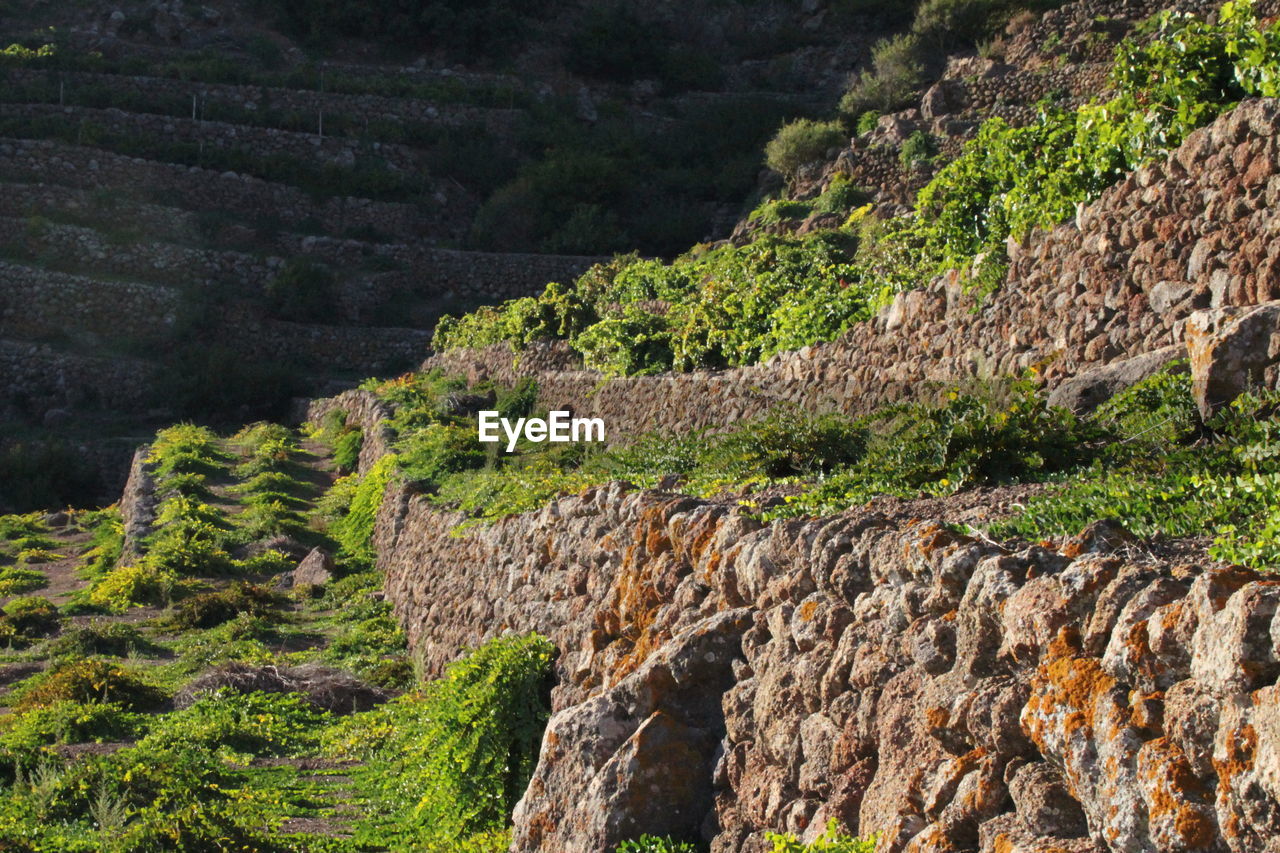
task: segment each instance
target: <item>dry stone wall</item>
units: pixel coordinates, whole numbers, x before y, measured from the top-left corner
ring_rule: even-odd
[[[332,234],[356,229],[366,229],[404,239],[447,238],[456,224],[445,215],[450,200],[446,187],[435,198],[437,205],[426,211],[415,205],[353,198],[316,199],[301,189],[248,176],[114,154],[106,151],[50,141],[0,138],[0,177],[9,180],[111,190],[126,187],[152,198],[162,197],[181,206],[187,200],[198,200],[201,210],[221,210],[244,217],[247,222],[278,221],[295,228],[314,223]]]
[[[149,338],[165,334],[174,327],[180,300],[175,289],[142,283],[95,279],[47,271],[30,266],[0,262],[0,337],[41,338],[83,335],[109,336],[113,338]]]
[[[460,516],[439,511],[424,497],[393,490],[384,503],[374,534],[388,594],[430,676],[467,647],[507,631],[542,631],[560,648],[553,713],[534,778],[516,814],[514,853],[600,853],[641,832],[702,833],[717,853],[766,851],[765,832],[785,829],[811,839],[831,816],[862,832],[881,831],[880,851],[1270,851],[1280,828],[1280,583],[1237,569],[1163,563],[1143,555],[1121,529],[1098,524],[1071,540],[1016,551],[958,536],[936,522],[894,520],[866,512],[763,526],[727,506],[613,485],[555,501],[542,510],[451,536]]]
[[[42,86],[72,97],[78,87],[96,91],[105,89],[137,99],[153,99],[159,103],[197,98],[197,108],[222,105],[263,115],[264,123],[271,114],[339,115],[350,120],[368,122],[412,122],[444,126],[481,125],[491,134],[511,134],[522,115],[521,110],[479,107],[467,104],[437,103],[421,99],[391,97],[368,94],[349,94],[260,86],[233,85],[142,76],[108,75],[85,72],[53,72],[10,68],[3,78],[13,86]]]
[[[374,156],[394,170],[411,173],[423,170],[422,153],[403,145],[375,142],[365,143],[354,139],[211,121],[83,107],[62,107],[51,104],[0,104],[0,118],[45,119],[59,117],[94,128],[125,136],[140,136],[174,143],[242,150],[265,156],[281,155],[308,159],[336,166],[353,167],[360,156]]]
[[[150,403],[156,367],[153,363],[131,358],[100,358],[55,350],[48,345],[0,338],[0,376],[4,376],[5,394],[0,406],[0,418],[41,416],[60,411],[68,416],[71,409],[143,410]]]
[[[903,293],[875,319],[856,325],[837,341],[778,355],[766,364],[722,371],[604,380],[600,374],[580,369],[561,343],[514,355],[504,346],[436,353],[424,365],[471,378],[511,382],[524,375],[537,378],[541,405],[605,419],[611,440],[650,431],[717,427],[756,415],[781,402],[812,409],[863,413],[883,403],[917,395],[930,385],[1019,374],[1033,367],[1048,386],[1185,342],[1186,319],[1196,310],[1257,303],[1280,298],[1280,245],[1272,236],[1280,224],[1280,101],[1253,99],[1195,133],[1170,157],[1134,173],[1081,211],[1073,222],[1031,234],[1024,245],[1011,245],[1012,268],[1001,290],[980,303],[954,274],[918,290]],[[1276,382],[1274,366],[1266,380]]]

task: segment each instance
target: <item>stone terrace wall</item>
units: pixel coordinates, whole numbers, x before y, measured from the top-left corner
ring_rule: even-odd
[[[431,333],[417,329],[328,326],[255,319],[247,317],[235,322],[229,322],[223,327],[227,342],[245,357],[268,362],[302,363],[312,368],[343,371],[356,370],[372,374],[403,369],[413,364],[428,347]]]
[[[704,832],[716,853],[763,853],[765,831],[786,829],[811,838],[831,816],[862,832],[882,831],[879,851],[1233,851],[1270,851],[1280,828],[1280,584],[1243,570],[1167,565],[1127,552],[1122,531],[1098,525],[1074,540],[1013,553],[947,532],[937,524],[855,514],[762,526],[724,505],[613,486],[558,500],[541,510],[451,536],[461,516],[436,511],[426,498],[393,490],[382,507],[375,536],[388,596],[431,676],[467,647],[506,631],[542,631],[560,648],[553,714],[530,789],[515,815],[514,852],[596,853],[643,832]]]
[[[763,365],[730,370],[601,381],[599,373],[571,369],[572,361],[560,345],[516,357],[505,347],[435,354],[424,365],[476,379],[488,377],[505,382],[532,375],[539,383],[541,405],[604,418],[613,439],[656,429],[679,430],[719,426],[756,415],[781,402],[856,413],[918,394],[924,385],[1015,374],[1036,366],[1049,387],[1091,370],[1183,343],[1186,318],[1195,310],[1226,305],[1251,305],[1280,297],[1280,243],[1272,236],[1280,226],[1280,101],[1251,100],[1195,134],[1172,156],[1129,177],[1080,212],[1075,222],[1030,235],[1026,246],[1010,246],[1013,262],[1004,288],[978,306],[955,275],[899,297],[875,319],[858,325],[837,341],[782,354]]]
[[[0,262],[0,337],[39,338],[81,333],[131,338],[149,338],[165,334],[175,323],[180,300],[178,292],[170,288],[138,283],[93,279],[42,270],[34,267]]]
[[[487,301],[497,301],[539,293],[547,283],[555,281],[565,282],[575,279],[593,265],[609,259],[605,257],[516,253],[489,253],[437,248],[415,244],[381,244],[372,250],[377,257],[389,259],[408,268],[402,275],[413,291],[438,293],[444,296],[471,297]],[[332,263],[355,265],[369,260],[371,245],[359,241],[295,235],[281,235],[282,246],[289,253],[314,255]]]
[[[85,213],[100,209],[91,190],[48,184],[31,184],[7,182],[0,196],[0,215],[11,218],[24,218],[50,211]],[[154,239],[177,240],[183,239],[196,232],[198,219],[195,214],[172,208],[121,199],[115,199],[112,209],[118,221],[143,231]]]
[[[447,236],[452,225],[446,222],[447,195],[439,198],[440,207],[426,213],[414,205],[353,198],[315,199],[300,189],[247,176],[113,154],[106,151],[41,140],[0,139],[0,175],[3,179],[106,189],[129,188],[138,194],[170,197],[180,205],[187,200],[198,201],[201,210],[222,210],[242,216],[250,223],[261,220],[279,220],[294,228],[313,221],[332,234],[363,227],[404,239]]]
[[[416,172],[423,169],[422,153],[405,146],[387,143],[366,143],[346,137],[324,137],[314,134],[212,121],[200,121],[169,116],[127,112],[117,109],[96,109],[84,107],[63,107],[47,104],[0,104],[0,117],[38,119],[56,117],[87,123],[115,134],[165,140],[169,142],[241,150],[267,156],[282,155],[318,161],[337,166],[350,167],[355,165],[358,157],[365,154],[377,157],[393,169],[403,172]]]
[[[390,407],[371,392],[359,389],[352,389],[330,398],[311,401],[306,410],[305,421],[321,426],[329,413],[335,411],[345,412],[347,425],[359,427],[364,434],[356,472],[362,475],[383,456],[390,452],[392,437],[386,422],[392,415]]]
[[[61,261],[91,266],[98,273],[121,275],[168,284],[210,285],[216,283],[228,283],[260,289],[284,268],[285,260],[277,257],[264,257],[233,251],[194,248],[173,243],[116,241],[91,228],[48,223],[32,229],[27,221],[0,216],[0,229],[13,229],[12,233],[25,235],[27,245],[38,253],[50,252]]]
[[[65,93],[72,94],[77,87],[96,89],[106,88],[137,97],[168,101],[196,97],[203,103],[224,103],[240,109],[263,113],[302,113],[334,115],[365,122],[415,122],[445,126],[482,125],[492,134],[511,134],[523,114],[521,110],[494,108],[365,94],[358,95],[258,86],[232,85],[141,76],[108,75],[85,72],[66,72],[10,69],[0,77],[15,86],[37,84],[57,88],[60,83],[65,85]]]
[[[0,376],[4,377],[5,388],[4,405],[16,409],[15,414],[44,416],[49,410],[79,408],[86,409],[141,410],[151,402],[156,365],[141,360],[126,358],[98,358],[57,351],[46,345],[0,339]],[[0,405],[0,416],[4,416],[4,407]]]

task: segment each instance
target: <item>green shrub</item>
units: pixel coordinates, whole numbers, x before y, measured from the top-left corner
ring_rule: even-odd
[[[48,579],[42,572],[32,569],[16,566],[0,568],[0,596],[9,596],[41,589],[48,585]]]
[[[924,0],[918,8],[911,29],[927,43],[943,50],[963,45],[975,44],[993,33],[1003,22],[1003,14],[1012,4],[1005,0]]]
[[[46,636],[56,631],[60,621],[56,607],[48,599],[37,596],[13,598],[3,608],[3,625],[21,637],[30,638]]]
[[[852,262],[857,242],[846,235],[823,233],[800,238],[768,236],[744,247],[725,247],[668,263],[624,257],[590,270],[570,287],[552,285],[536,300],[515,301],[438,325],[433,341],[438,350],[503,341],[519,344],[545,337],[566,337],[589,365],[610,373],[636,374],[671,369],[711,368],[753,363],[777,352],[836,337],[854,323],[869,316],[880,291],[880,283],[863,278],[863,271]]]
[[[357,469],[364,438],[363,431],[357,426],[344,431],[333,440],[333,457],[335,465],[341,470],[350,472]]]
[[[83,657],[97,655],[123,657],[138,654],[153,654],[161,650],[144,637],[131,625],[114,622],[97,621],[86,625],[75,625],[67,628],[44,649],[49,657]]]
[[[351,500],[348,512],[332,524],[331,533],[347,555],[372,559],[371,540],[377,515],[385,492],[397,468],[398,458],[392,453],[379,459],[370,469],[351,493]]]
[[[771,853],[872,853],[876,848],[879,834],[874,834],[860,838],[847,835],[842,832],[837,821],[833,818],[827,825],[823,834],[811,844],[803,844],[794,836],[787,834],[766,833],[766,839],[773,845]]]
[[[167,699],[163,692],[115,663],[94,658],[84,658],[55,663],[50,669],[26,683],[18,694],[16,709],[21,711],[50,706],[62,701],[112,703],[133,711],[148,711],[158,709]]]
[[[866,449],[866,430],[839,415],[813,417],[794,409],[774,410],[762,418],[735,429],[720,440],[702,457],[701,464],[710,468],[726,479],[744,479],[752,477],[781,478],[799,475],[820,475],[861,459]]]
[[[478,440],[474,425],[458,426],[447,424],[432,424],[412,431],[398,443],[399,466],[406,480],[423,489],[435,488],[448,475],[461,471],[473,470],[484,465],[487,455]]]
[[[776,199],[763,202],[747,217],[750,221],[762,226],[770,226],[785,222],[798,222],[808,216],[812,210],[812,206],[810,202],[782,199]]]
[[[1018,382],[1006,393],[950,393],[942,404],[919,403],[888,406],[856,424],[866,431],[866,453],[853,465],[845,467],[802,496],[789,498],[787,504],[769,514],[780,517],[828,513],[861,503],[879,494],[913,497],[922,493],[947,494],[975,486],[1032,480],[1089,463],[1097,430],[1061,409],[1050,409],[1029,383]]]
[[[883,114],[877,110],[872,109],[864,112],[857,116],[855,128],[858,135],[863,135],[874,131],[878,125],[879,120]]]
[[[224,471],[225,454],[221,449],[216,435],[210,429],[190,424],[181,424],[159,431],[152,445],[148,457],[148,462],[154,466],[154,473],[157,481],[163,481],[176,474],[199,474],[212,477]]]
[[[368,764],[355,772],[369,795],[368,813],[361,826],[359,838],[401,850],[407,844],[433,849],[459,849],[469,838],[502,831],[531,776],[548,713],[548,680],[553,649],[548,640],[532,635],[494,639],[450,666],[445,676],[424,686],[421,691],[340,721],[325,734],[329,752],[337,757],[363,760]]]
[[[839,109],[841,114],[850,119],[872,112],[886,113],[893,112],[903,107],[924,81],[925,73],[923,56],[926,52],[917,34],[899,34],[881,41],[873,47],[871,69],[862,71],[841,98]]]
[[[263,587],[242,582],[236,582],[222,590],[198,594],[179,602],[170,618],[171,623],[182,631],[214,627],[244,614],[257,618],[269,617],[278,614],[279,602],[274,593]]]
[[[1030,500],[1016,517],[992,526],[991,535],[1037,538],[1073,535],[1098,518],[1113,518],[1137,536],[1215,537],[1209,552],[1214,558],[1261,568],[1280,566],[1280,553],[1275,522],[1280,501],[1280,456],[1274,449],[1280,436],[1280,399],[1273,393],[1242,396],[1202,428],[1194,422],[1186,376],[1167,372],[1154,377],[1120,395],[1098,415],[1116,437],[1097,463]],[[1166,414],[1159,419],[1140,410],[1149,404]]]
[[[335,275],[328,267],[306,256],[297,256],[289,260],[282,271],[266,284],[266,303],[271,314],[276,318],[299,322],[322,322],[335,320],[337,313],[337,280]]]
[[[174,571],[162,569],[146,561],[139,565],[115,567],[99,578],[89,589],[88,601],[92,604],[117,612],[121,612],[133,606],[165,606],[172,600],[179,583],[178,575]]]
[[[122,704],[60,700],[46,706],[34,707],[23,713],[0,718],[0,751],[8,750],[34,757],[43,747],[60,744],[116,741],[134,736],[145,727],[147,716],[127,710]]]
[[[903,167],[908,169],[919,163],[929,161],[937,152],[936,146],[931,136],[923,131],[917,130],[904,142],[900,154],[900,162]]]
[[[828,149],[840,146],[846,142],[846,133],[838,122],[824,122],[806,119],[800,119],[783,126],[765,148],[766,163],[772,169],[789,179],[794,179],[799,168],[824,158]]]
[[[847,175],[840,173],[833,177],[824,191],[813,203],[813,209],[816,213],[847,215],[856,207],[871,201],[871,194],[854,184]]]
[[[636,839],[624,841],[615,849],[615,853],[698,853],[698,848],[692,843],[677,841],[669,837],[657,837],[645,834]]]
[[[235,753],[257,756],[277,756],[293,754],[316,746],[320,732],[330,719],[329,713],[317,709],[301,694],[225,692],[204,697],[188,707],[159,717],[149,733],[138,745],[141,750],[193,747],[211,750],[225,749]]]

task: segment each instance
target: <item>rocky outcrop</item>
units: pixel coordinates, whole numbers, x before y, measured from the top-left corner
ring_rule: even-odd
[[[1071,540],[1015,550],[957,535],[935,521],[902,522],[866,512],[762,526],[732,507],[614,485],[556,501],[543,510],[449,536],[460,516],[436,511],[424,497],[392,492],[378,520],[376,540],[388,595],[429,675],[465,648],[504,631],[541,631],[560,648],[553,716],[535,778],[517,814],[514,851],[606,850],[630,832],[691,832],[694,814],[661,807],[677,798],[694,805],[710,789],[715,808],[699,827],[716,852],[768,850],[764,832],[786,830],[811,838],[831,816],[862,832],[881,831],[880,851],[1264,851],[1280,831],[1280,583],[1244,570],[1160,562],[1112,526],[1098,526]],[[713,766],[708,770],[706,737],[722,723]]]

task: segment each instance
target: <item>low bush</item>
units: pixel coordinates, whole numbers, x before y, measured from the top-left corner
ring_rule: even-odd
[[[297,322],[318,323],[331,322],[337,318],[337,277],[328,267],[308,257],[300,256],[289,260],[285,268],[266,284],[266,303],[271,315],[279,319]]]
[[[152,465],[156,479],[161,482],[176,474],[199,474],[207,477],[217,475],[225,470],[226,455],[222,450],[216,435],[210,429],[190,424],[181,424],[159,431],[152,445],[147,460]]]
[[[214,627],[244,614],[258,619],[278,615],[280,602],[275,594],[262,586],[236,581],[223,590],[198,594],[185,599],[177,604],[169,620],[178,630],[190,630]]]
[[[56,607],[46,598],[35,596],[13,598],[0,612],[0,641],[12,646],[21,646],[29,644],[33,640],[45,637],[57,631],[60,623],[60,618]]]
[[[96,658],[82,658],[55,663],[50,669],[28,681],[16,694],[16,709],[21,712],[34,708],[47,707],[63,701],[113,703],[132,711],[149,711],[158,709],[168,700],[163,692],[117,664]]]
[[[123,657],[139,654],[154,654],[163,650],[147,639],[132,625],[116,622],[97,621],[84,625],[70,626],[44,648],[49,657],[73,657],[106,656]]]
[[[0,752],[9,751],[27,757],[29,763],[49,745],[115,741],[133,737],[146,727],[147,715],[127,710],[119,703],[84,702],[60,700],[46,706],[34,707],[24,712],[0,718]]]
[[[1068,411],[1050,408],[1028,381],[1015,382],[1007,391],[951,392],[941,404],[921,403],[889,406],[858,422],[866,437],[866,453],[855,463],[842,468],[805,494],[788,499],[786,506],[770,512],[772,516],[819,515],[856,505],[882,494],[912,497],[922,494],[948,494],[974,486],[1035,480],[1084,465],[1095,456],[1099,429],[1072,416]]]
[[[800,119],[783,126],[765,148],[766,163],[771,169],[792,180],[801,167],[825,158],[827,150],[845,144],[847,134],[838,122],[824,122],[807,119]]]
[[[385,492],[397,468],[398,458],[393,454],[388,454],[376,462],[350,493],[349,509],[331,525],[330,532],[345,554],[372,561],[371,541],[377,515]]]
[[[842,115],[851,121],[870,113],[890,113],[902,108],[925,80],[925,49],[918,35],[909,33],[884,39],[873,46],[871,68],[863,71],[855,78],[841,99],[839,108]]]
[[[831,818],[823,833],[813,842],[806,844],[790,834],[766,833],[766,840],[773,845],[770,853],[874,853],[878,840],[878,833],[859,838],[844,834],[835,818]]]
[[[149,733],[138,745],[141,750],[193,747],[215,751],[225,750],[251,756],[278,756],[292,754],[314,747],[330,717],[297,693],[230,692],[226,691],[206,695],[189,706],[158,718]]]
[[[88,602],[118,613],[135,606],[166,606],[172,601],[179,586],[179,577],[174,571],[162,569],[149,563],[119,566],[110,570],[93,583],[88,592]]]
[[[0,597],[14,595],[41,589],[48,585],[48,579],[42,572],[19,566],[0,567]]]
[[[923,131],[917,130],[904,142],[900,154],[900,162],[903,167],[908,169],[913,167],[917,164],[929,161],[937,152],[937,148],[931,136]]]

